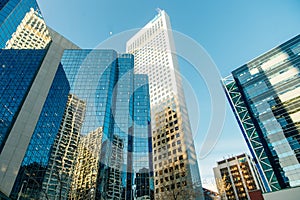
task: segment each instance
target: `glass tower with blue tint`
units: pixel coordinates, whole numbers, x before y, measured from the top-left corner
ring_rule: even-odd
[[[134,77],[134,93],[132,101],[133,101],[133,108],[134,129],[132,147],[133,147],[132,160],[132,165],[133,167],[131,177],[133,177],[132,181],[133,189],[133,197],[137,199],[154,199],[154,191],[152,153],[152,144],[151,125],[150,106],[149,87],[148,76],[144,75],[136,74]]]
[[[223,83],[225,91],[242,131],[248,146],[257,163],[257,167],[267,190],[268,191],[275,191],[290,187],[300,186],[300,92],[300,73],[299,69],[300,63],[300,34],[286,42],[233,71],[231,76],[223,79]]]
[[[70,93],[75,95],[86,103],[85,115],[85,119],[82,125],[81,135],[85,136],[90,135],[96,130],[101,129],[103,141],[112,141],[112,131],[113,127],[112,118],[112,104],[114,100],[113,95],[113,91],[118,78],[117,63],[117,53],[112,50],[65,50],[62,59],[62,63],[71,87]],[[89,175],[85,174],[82,179],[77,181],[77,178],[75,178],[71,189],[72,199],[86,199],[88,194],[89,198],[95,197],[96,189],[93,184],[86,188],[87,194],[78,194],[78,190],[81,191],[81,185],[76,184],[78,183],[88,181],[84,179]],[[102,165],[103,167],[101,173],[108,170],[111,149],[108,149],[106,154],[102,160]],[[85,163],[88,165],[74,169],[79,174],[84,174],[86,170],[84,169],[89,166],[89,163]],[[94,144],[85,144],[91,148],[93,148]],[[99,167],[95,167],[95,171],[98,169],[97,173],[100,173]],[[104,187],[106,181],[102,180],[103,182],[102,187]],[[97,185],[97,191],[102,189]],[[84,154],[84,152],[78,152],[79,155]],[[106,148],[110,148],[109,144]],[[84,163],[84,161],[78,161]]]
[[[20,48],[39,49],[43,48],[47,46],[51,39],[37,3],[36,0],[1,0],[0,5],[0,48]]]
[[[0,153],[1,153],[9,134],[11,128],[21,108],[29,90],[42,63],[46,53],[46,50],[0,50],[0,73],[1,79],[0,86],[0,98],[1,102],[0,109]]]
[[[28,147],[16,180],[11,195],[15,199],[19,193],[21,198],[30,199],[37,199],[48,196],[42,189],[42,184],[49,161],[49,158],[53,144],[60,127],[61,121],[63,117],[70,89],[69,83],[61,64],[59,65],[41,113]]]
[[[133,69],[134,57],[129,54],[124,54],[118,55],[114,50],[66,50],[62,59],[62,63],[71,86],[70,92],[86,102],[86,108],[85,119],[82,125],[81,135],[89,135],[96,130],[101,129],[102,139],[101,155],[95,160],[99,160],[98,166],[94,167],[97,171],[96,185],[90,184],[89,188],[85,188],[86,194],[78,194],[78,191],[82,191],[81,187],[73,182],[71,190],[71,199],[83,199],[87,198],[96,199],[133,199],[136,197],[147,197],[152,198],[153,194],[152,165],[150,130],[150,121],[149,100],[148,83],[145,75],[135,75]],[[82,165],[75,169],[78,174],[83,174],[86,167]],[[79,180],[76,177],[76,182],[86,182],[88,175]],[[92,144],[93,140],[89,139],[90,145],[86,144],[92,148]],[[79,152],[80,155],[84,155],[84,152]],[[85,152],[87,148],[83,148]]]

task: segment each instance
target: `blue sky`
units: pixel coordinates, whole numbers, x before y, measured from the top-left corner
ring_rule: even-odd
[[[115,34],[135,28],[140,28],[153,18],[156,13],[155,8],[164,9],[170,17],[173,29],[187,35],[199,43],[204,48],[214,61],[222,76],[228,76],[231,71],[272,48],[300,33],[300,0],[254,0],[250,1],[242,0],[230,0],[226,1],[218,0],[189,0],[185,1],[179,0],[112,0],[108,1],[100,0],[53,0],[49,1],[37,0],[47,24],[82,48],[93,48],[103,41],[110,37],[110,33]],[[241,153],[248,150],[229,106],[227,105],[227,115],[222,133],[214,149],[207,157],[199,159],[202,180],[205,187],[213,188],[213,173],[212,169],[217,161],[229,156]],[[182,75],[189,81],[196,96],[196,100],[199,105],[200,115],[196,117],[192,111],[191,116],[194,126],[200,116],[198,135],[195,142],[197,151],[199,151],[201,143],[207,130],[209,121],[210,103],[209,94],[203,80],[193,79],[193,73],[188,63],[181,61]],[[187,98],[189,110],[193,109],[195,99]]]

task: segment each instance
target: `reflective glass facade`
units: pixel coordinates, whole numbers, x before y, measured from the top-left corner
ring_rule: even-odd
[[[64,71],[61,65],[59,65],[55,76],[47,97],[38,121],[28,147],[24,158],[16,181],[11,195],[12,197],[16,197],[23,184],[23,188],[22,192],[21,197],[28,198],[38,199],[42,197],[45,197],[45,193],[42,189],[42,184],[49,161],[50,153],[59,129],[66,105],[70,88],[69,84]]]
[[[0,7],[0,48],[5,48],[7,43],[12,37],[16,32],[18,27],[22,22],[25,23],[24,19],[27,13],[29,13],[31,9],[35,11],[36,11],[36,16],[37,16],[42,20],[43,20],[42,16],[38,7],[36,0],[5,0],[3,3],[1,0]],[[23,43],[30,42],[24,40]],[[34,27],[34,28],[38,30],[38,27]],[[18,40],[22,40],[21,36]]]
[[[47,195],[51,199],[67,199],[69,194],[70,186],[72,181],[75,163],[77,154],[76,153],[79,141],[81,128],[84,119],[85,111],[85,102],[77,98],[75,95],[69,94],[68,101],[65,110],[63,118],[60,125],[60,128],[54,142],[51,152],[45,176],[43,182],[43,190]]]
[[[234,111],[239,122],[248,145],[252,153],[255,158],[262,177],[268,191],[274,191],[289,187],[300,186],[300,125],[300,111],[299,107],[300,103],[300,75],[299,71],[300,61],[300,37],[299,35],[255,59],[232,72],[232,77],[225,78],[223,81],[225,90]]]
[[[62,62],[71,86],[71,93],[76,95],[86,102],[86,111],[81,133],[84,137],[89,136],[96,130],[101,130],[102,137],[101,154],[93,154],[96,140],[89,139],[78,151],[78,155],[98,155],[99,157],[88,159],[96,161],[98,166],[91,165],[82,158],[78,157],[78,162],[87,163],[77,167],[76,172],[83,175],[73,180],[71,191],[71,199],[83,199],[87,198],[96,199],[132,199],[135,197],[144,197],[153,198],[152,161],[151,153],[150,123],[149,96],[147,78],[145,75],[135,75],[133,71],[133,56],[129,54],[124,54],[118,55],[114,50],[66,50],[62,58]],[[97,179],[90,179],[86,177],[94,177],[95,173],[85,172],[86,167],[93,168],[97,175]],[[81,183],[89,183],[87,187],[83,187]]]
[[[37,73],[42,63],[44,57],[46,53],[46,50],[0,50],[0,74],[1,78],[0,87],[0,103],[1,101],[0,110],[0,152],[1,152],[13,124],[32,84]]]
[[[6,5],[9,0],[2,0],[0,3],[0,12],[5,5]]]
[[[133,110],[134,128],[133,143],[132,163],[133,167],[132,174],[132,184],[134,187],[134,197],[138,199],[146,198],[154,199],[154,187],[153,176],[152,143],[150,112],[150,103],[149,90],[148,75],[140,75],[138,74],[134,76],[134,89],[133,102],[134,112]]]

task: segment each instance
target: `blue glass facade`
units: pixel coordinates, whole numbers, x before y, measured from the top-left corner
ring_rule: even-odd
[[[0,76],[1,80],[0,85],[0,103],[1,101],[0,110],[0,152],[1,152],[10,131],[14,122],[31,86],[38,71],[42,63],[44,57],[46,53],[46,50],[0,50]]]
[[[132,199],[136,197],[146,197],[153,198],[152,161],[151,151],[150,120],[148,81],[146,75],[133,75],[134,57],[129,54],[124,54],[118,55],[114,50],[65,50],[62,60],[62,63],[71,86],[70,92],[86,102],[86,108],[85,119],[82,126],[81,134],[86,135],[100,127],[103,128],[103,133],[101,153],[101,159],[99,165],[97,184],[97,188],[91,188],[89,191],[96,189],[96,199]]]
[[[7,4],[9,0],[2,0],[0,3],[0,11],[1,11],[3,7]]]
[[[239,122],[248,145],[253,155],[257,162],[262,177],[268,191],[274,191],[290,187],[300,186],[300,128],[299,124],[300,120],[300,112],[299,108],[300,102],[300,73],[299,69],[300,65],[300,35],[275,48],[232,72],[232,80],[228,82],[224,81],[224,87],[233,109]]]
[[[38,12],[41,18],[41,14],[38,6],[36,0],[5,0],[3,3],[2,0],[1,0],[0,7],[0,48],[4,48],[6,46],[6,42],[10,39],[15,32],[18,26],[22,21],[26,14],[27,13],[29,12],[31,8]]]
[[[70,93],[74,94],[79,98],[86,102],[86,111],[85,120],[82,126],[81,134],[86,135],[90,132],[95,130],[98,128],[103,126],[104,138],[106,139],[110,136],[106,133],[109,133],[111,114],[111,110],[113,98],[113,89],[116,83],[117,77],[117,53],[112,50],[65,50],[62,59],[62,63],[71,87]]]
[[[133,128],[134,126],[133,143],[132,141],[133,147],[133,164],[132,177],[133,175],[132,184],[135,188],[134,195],[135,198],[145,198],[154,199],[154,183],[153,179],[152,146],[151,124],[150,109],[149,84],[147,75],[136,74],[134,77],[134,85],[133,106],[133,117],[134,121]]]
[[[11,194],[12,197],[16,197],[19,191],[22,186],[22,184],[26,184],[23,188],[21,197],[28,198],[38,199],[45,195],[42,190],[42,184],[48,164],[51,150],[53,144],[59,129],[66,105],[70,88],[69,83],[67,79],[64,71],[61,64],[59,65],[52,84],[47,97],[38,121],[31,139],[24,158],[16,181],[15,182],[13,190]]]

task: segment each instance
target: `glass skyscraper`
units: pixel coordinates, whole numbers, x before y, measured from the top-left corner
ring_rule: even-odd
[[[61,64],[57,70],[56,74],[41,113],[28,147],[12,192],[11,195],[15,199],[22,187],[21,198],[38,199],[47,195],[42,189],[42,185],[49,162],[50,153],[56,137],[59,130],[68,98],[70,87],[64,71]]]
[[[86,111],[81,133],[85,137],[89,135],[96,130],[101,130],[102,139],[101,152],[98,158],[90,159],[99,162],[93,167],[89,163],[82,160],[86,165],[77,166],[76,173],[84,174],[82,180],[78,181],[77,178],[72,184],[71,194],[73,199],[83,199],[87,198],[96,199],[109,199],[113,198],[120,199],[132,199],[136,197],[144,197],[153,198],[152,159],[151,153],[150,126],[150,112],[147,76],[143,75],[138,75],[134,74],[133,69],[134,57],[129,54],[118,54],[112,50],[66,50],[61,61],[71,86],[70,93],[75,94],[79,98],[86,102]],[[79,150],[78,154],[83,155],[94,155],[93,140],[89,139],[84,146],[90,146],[91,153],[84,147]],[[94,169],[96,175],[96,179],[87,180],[85,177],[91,177],[92,175],[84,170],[88,166]],[[83,189],[81,186],[75,184],[81,182],[89,182],[89,186]],[[147,170],[147,175],[143,175],[143,181],[137,181],[142,178],[136,176],[142,172],[146,173]],[[85,191],[80,195],[78,191]],[[77,162],[81,162],[79,157]],[[136,193],[136,188],[140,189]],[[135,183],[139,183],[138,187]]]
[[[300,120],[300,112],[299,108],[300,102],[300,73],[299,69],[300,63],[300,34],[286,42],[233,71],[232,75],[223,79],[223,83],[225,91],[231,106],[235,114],[247,144],[257,164],[257,167],[267,190],[268,191],[276,191],[286,188],[300,186],[300,128],[299,124]]]
[[[0,50],[0,73],[1,79],[0,86],[0,97],[1,101],[0,112],[0,153],[1,153],[13,124],[14,123],[29,90],[40,67],[46,54],[47,50]]]
[[[126,48],[127,52],[133,54],[135,58],[134,72],[141,74],[147,74],[149,77],[149,86],[150,96],[152,137],[153,147],[155,190],[155,198],[162,199],[170,195],[175,191],[181,191],[180,198],[184,198],[185,194],[188,193],[196,199],[203,199],[203,194],[197,158],[195,150],[192,132],[186,106],[185,98],[178,64],[170,21],[169,17],[165,11],[158,9],[158,14],[131,38],[127,41]]]

